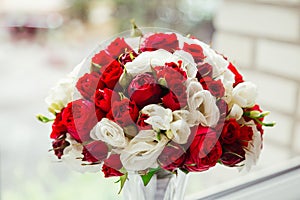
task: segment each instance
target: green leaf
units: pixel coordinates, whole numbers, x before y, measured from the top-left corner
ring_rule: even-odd
[[[36,117],[38,120],[44,123],[47,123],[51,121],[54,121],[54,119],[50,119],[45,116],[44,116],[40,114],[39,113]]]
[[[143,179],[144,186],[148,186],[147,185],[150,181],[154,174],[160,170],[160,167],[156,168],[151,168],[147,174],[143,175],[141,175],[142,181]]]
[[[128,177],[128,173],[125,173],[124,175],[120,177],[120,179],[115,183],[120,182],[120,189],[118,193],[119,194],[120,194]]]
[[[190,173],[189,172],[188,170],[184,169],[179,169],[186,174]]]

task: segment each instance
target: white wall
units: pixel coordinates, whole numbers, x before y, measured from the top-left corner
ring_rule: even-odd
[[[212,47],[225,55],[239,67],[247,79],[257,84],[259,88],[259,95],[258,102],[262,105],[264,109],[272,111],[271,116],[266,120],[277,120],[277,125],[275,128],[266,130],[265,138],[267,142],[270,142],[276,145],[289,148],[292,156],[297,152],[300,152],[300,51],[300,0],[223,0],[215,18],[214,23],[216,30],[213,40]]]

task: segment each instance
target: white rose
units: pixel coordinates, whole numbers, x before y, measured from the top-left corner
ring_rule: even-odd
[[[169,130],[170,128],[170,124],[173,119],[172,112],[170,109],[166,109],[161,106],[155,104],[151,104],[146,106],[140,111],[143,113],[148,115],[150,117],[144,121],[152,126],[155,131],[156,130],[160,129],[161,130]]]
[[[49,110],[57,113],[61,111],[62,108],[66,107],[67,104],[72,101],[77,100],[74,98],[74,94],[76,90],[76,89],[75,85],[77,81],[77,76],[81,67],[84,64],[85,60],[82,61],[82,62],[75,67],[73,71],[64,78],[60,80],[56,86],[51,89],[49,94],[46,98],[45,100],[49,107]]]
[[[230,114],[229,112],[228,118],[235,118],[237,120],[241,119],[242,115],[243,115],[243,111],[241,107],[236,104],[234,104],[231,109]]]
[[[189,126],[190,127],[192,127],[199,124],[199,120],[198,120],[201,116],[200,117],[201,113],[199,112],[195,112],[197,111],[191,112],[187,110],[176,110],[174,111],[173,112],[173,117],[174,121],[180,120],[184,120]]]
[[[152,72],[151,67],[160,66],[164,66],[166,62],[175,62],[175,64],[178,60],[178,58],[171,53],[165,50],[161,49],[158,50],[149,52],[143,52],[131,62],[126,63],[125,66],[126,71],[130,74],[134,76],[144,73],[148,72]]]
[[[197,66],[191,54],[185,51],[181,50],[176,50],[173,55],[174,55],[179,59],[177,60],[182,60],[182,64],[181,69],[186,72],[187,76],[187,77],[191,78],[195,78],[197,73]]]
[[[176,121],[171,123],[170,126],[171,132],[173,137],[169,139],[171,139],[175,142],[179,144],[183,144],[187,143],[189,135],[190,135],[190,128],[186,121],[182,120],[178,120]]]
[[[190,97],[188,97],[188,104],[190,112],[195,116],[197,116],[195,123],[200,123],[204,126],[215,126],[217,123],[219,119],[220,115],[219,110],[216,104],[216,97],[212,96],[210,92],[206,90],[204,90],[196,93]]]
[[[96,140],[100,140],[114,147],[119,148],[123,148],[127,146],[128,142],[123,130],[119,125],[112,121],[106,118],[102,118],[102,120],[96,124],[94,128],[91,130],[90,135],[92,139]]]
[[[254,105],[257,94],[257,89],[255,85],[253,83],[249,82],[244,82],[239,84],[233,89],[232,94],[232,103],[234,103],[238,105],[243,108],[250,107]]]
[[[158,140],[156,133],[152,130],[141,130],[130,142],[128,146],[121,152],[120,158],[123,165],[126,169],[130,171],[134,171],[145,170],[149,168],[155,168],[158,166],[157,159],[163,150],[168,141],[168,139],[163,135],[162,134],[160,140]]]

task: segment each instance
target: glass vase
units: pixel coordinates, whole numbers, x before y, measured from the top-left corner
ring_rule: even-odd
[[[187,181],[187,175],[179,170],[177,174],[169,173],[163,170],[161,170],[153,176],[147,186],[144,186],[142,179],[139,174],[134,173],[130,173],[126,182],[123,189],[123,199],[126,200],[183,200]]]

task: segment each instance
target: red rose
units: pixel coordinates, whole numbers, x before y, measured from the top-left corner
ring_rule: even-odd
[[[240,83],[244,82],[243,77],[238,71],[232,63],[230,63],[228,67],[229,70],[234,74],[235,78],[235,83],[233,84],[233,88],[234,87]]]
[[[108,113],[111,109],[111,103],[115,101],[118,101],[120,98],[118,94],[111,90],[106,88],[102,89],[104,90],[99,89],[95,92],[94,96],[94,100],[96,107],[103,111],[103,112]]]
[[[202,78],[206,77],[208,77],[212,78],[213,68],[210,64],[206,63],[202,64],[204,63],[198,63],[197,66],[197,74],[196,76],[199,82]]]
[[[136,102],[131,101],[128,99],[122,99],[121,101],[117,101],[113,102],[112,107],[112,113],[114,121],[123,127],[133,124],[136,122],[139,114],[139,111],[135,103]]]
[[[137,124],[139,130],[146,130],[151,129],[151,125],[150,125],[144,121],[150,117],[146,114],[142,113],[141,113],[138,119],[136,124]]]
[[[128,96],[129,94],[131,100],[133,100],[140,109],[145,106],[149,104],[156,104],[160,102],[161,102],[161,98],[162,92],[161,85],[157,84],[153,76],[147,73],[143,73],[145,74],[140,74],[135,77],[131,82],[128,87]]]
[[[228,111],[228,106],[225,100],[221,99],[219,99],[216,103],[216,104],[218,108],[220,113],[220,117],[216,127],[215,128],[216,132],[217,130],[218,135],[221,134],[222,131],[224,126],[225,121]]]
[[[181,62],[179,59],[178,63],[180,64],[177,64],[173,62],[169,63],[165,63],[165,66],[160,66],[154,67],[157,79],[161,79],[159,78],[165,79],[169,87],[171,81],[178,80],[179,80],[182,82],[184,82],[187,78],[186,72],[181,69],[182,60]]]
[[[108,147],[105,142],[99,141],[94,141],[86,145],[84,145],[83,151],[82,153],[84,156],[82,160],[85,161],[91,162],[92,163],[100,161],[102,161],[107,158],[108,152]]]
[[[92,61],[93,64],[101,66],[105,66],[111,63],[112,61],[113,63],[114,58],[111,58],[113,57],[109,55],[105,50],[101,50],[101,51],[93,56]]]
[[[107,87],[109,89],[114,90],[115,87],[118,82],[119,79],[123,72],[123,69],[118,61],[113,61],[108,65],[104,67],[101,68],[101,81],[103,81]]]
[[[230,120],[226,120],[221,134],[222,143],[229,144],[231,144],[235,142],[240,136],[240,126],[237,122],[236,119],[228,119]]]
[[[119,62],[124,66],[127,62],[132,62],[138,55],[136,52],[132,50],[133,51],[127,52],[124,54],[119,58]]]
[[[252,127],[246,126],[245,125],[241,127],[240,130],[239,140],[241,144],[245,147],[249,146],[248,145],[248,142],[252,140],[253,135],[253,131]]]
[[[245,160],[245,152],[242,147],[242,145],[237,142],[235,142],[235,143],[227,145],[223,145],[223,153],[221,157],[221,161],[224,165],[232,167],[237,166],[235,165]]]
[[[187,102],[187,99],[186,88],[183,84],[181,80],[175,79],[173,81],[172,80],[168,86],[170,91],[162,99],[163,105],[166,107],[171,109],[172,111],[177,110],[178,110],[183,107],[186,106]]]
[[[111,43],[106,49],[106,50],[110,56],[116,59],[120,57],[120,55],[126,53],[124,52],[128,52],[131,51],[131,47],[125,42],[124,38],[116,38],[115,40],[111,42]]]
[[[56,139],[56,140],[52,142],[52,146],[55,154],[58,158],[59,159],[61,159],[62,155],[63,157],[63,152],[66,147],[70,145],[70,143],[69,142],[64,139],[66,138],[59,138],[61,139]]]
[[[199,124],[197,131],[197,132],[189,148],[187,154],[187,158],[184,165],[184,168],[189,171],[195,171],[193,172],[200,171],[198,172],[207,170],[211,167],[215,166],[215,165],[221,156],[222,154],[222,148],[218,140],[218,137],[215,131],[209,128],[200,126]]]
[[[225,93],[225,89],[220,79],[216,81],[209,77],[205,77],[200,80],[201,86],[202,84],[203,89],[208,90],[209,90],[212,95],[216,97],[223,97]]]
[[[65,136],[65,135],[67,132],[67,128],[64,124],[62,120],[62,115],[63,109],[61,112],[56,114],[56,117],[53,124],[52,125],[52,131],[50,137],[52,139],[57,139],[61,137],[61,136]]]
[[[105,178],[115,176],[121,176],[124,174],[119,171],[122,167],[123,166],[120,160],[120,155],[118,154],[111,154],[104,162],[104,164],[102,168],[102,170],[105,176]]]
[[[96,90],[97,89],[102,89],[104,88],[104,84],[100,79],[100,75],[96,72],[90,72],[92,73],[87,73],[82,76],[77,82],[76,87],[82,96],[87,99],[91,99],[92,96]]]
[[[81,99],[77,100],[69,103],[65,109],[63,111],[62,115],[62,119],[64,124],[67,128],[68,133],[77,141],[80,142],[88,141],[90,138],[89,134],[91,129],[95,126],[97,122],[97,118],[95,112],[95,108],[93,103],[89,101]]]
[[[179,43],[176,34],[172,33],[173,34],[157,33],[152,35],[151,35],[145,39],[143,43],[141,45],[141,51],[154,51],[160,49],[164,49],[170,52],[174,52],[177,48],[178,50]]]
[[[158,158],[158,162],[162,168],[166,170],[173,171],[177,168],[180,168],[183,164],[186,158],[186,155],[182,147],[179,145],[175,143],[169,143],[164,149]]]
[[[181,106],[180,107],[180,103],[178,99],[174,93],[170,91],[169,93],[162,98],[162,100],[164,107],[169,108],[173,111],[175,110],[179,110]]]
[[[197,44],[190,44],[184,43],[183,50],[191,54],[193,57],[195,61],[195,63],[201,62],[205,57],[203,51],[203,50],[201,46]]]

